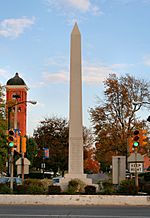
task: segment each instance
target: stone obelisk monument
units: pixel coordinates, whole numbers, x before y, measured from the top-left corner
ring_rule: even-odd
[[[71,40],[70,61],[70,105],[69,126],[69,174],[79,175],[83,174],[83,135],[82,114],[82,80],[81,53],[81,35],[78,28],[77,24],[75,24],[71,34]]]
[[[87,184],[92,184],[92,180],[86,178],[86,174],[84,174],[83,165],[83,134],[82,113],[82,72],[81,51],[81,35],[77,25],[77,23],[75,23],[74,27],[71,34],[71,39],[70,60],[70,101],[69,122],[69,169],[68,174],[66,174],[64,179],[60,180],[63,188],[63,184],[66,184],[72,179],[78,178]]]

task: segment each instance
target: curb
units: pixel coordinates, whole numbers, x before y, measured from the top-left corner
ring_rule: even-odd
[[[150,206],[150,196],[130,196],[110,195],[8,195],[4,194],[6,195],[0,195],[0,204],[3,205],[8,205],[6,204],[13,205],[20,205],[18,204],[25,205],[52,205],[121,205],[126,206],[124,205],[139,206]]]

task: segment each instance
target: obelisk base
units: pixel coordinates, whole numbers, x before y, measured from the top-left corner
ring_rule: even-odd
[[[59,184],[61,188],[62,191],[66,191],[67,190],[69,181],[73,179],[78,179],[82,181],[84,183],[86,184],[84,185],[92,185],[96,187],[96,188],[98,192],[98,186],[97,184],[93,184],[92,181],[92,179],[91,178],[87,178],[87,174],[65,174],[65,177],[61,179]]]

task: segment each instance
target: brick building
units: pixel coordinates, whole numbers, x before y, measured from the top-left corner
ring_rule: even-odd
[[[21,131],[21,135],[24,136],[26,135],[26,125],[27,101],[27,94],[28,88],[23,79],[19,77],[19,75],[17,72],[14,77],[8,80],[6,84],[6,98],[7,112],[8,110],[8,106],[10,109],[10,128],[14,128],[15,126]],[[16,126],[15,123],[15,118],[16,120]],[[14,117],[17,116],[17,118]],[[16,109],[16,113],[15,111]]]

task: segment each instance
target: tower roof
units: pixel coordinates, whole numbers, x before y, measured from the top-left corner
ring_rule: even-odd
[[[17,73],[16,72],[15,76],[7,81],[7,85],[26,85],[23,79],[19,77],[19,74]]]

